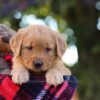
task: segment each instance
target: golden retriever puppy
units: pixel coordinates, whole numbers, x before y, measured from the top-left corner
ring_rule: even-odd
[[[61,59],[64,53],[66,48],[66,44],[65,42],[58,33],[52,30],[47,26],[43,25],[32,25],[25,28],[21,29],[11,38],[10,42],[11,48],[14,54],[13,61],[13,68],[11,73],[12,75],[12,79],[15,83],[20,84],[28,82],[30,77],[29,70],[33,71],[33,73],[38,72],[36,73],[46,72],[45,76],[46,78],[46,82],[53,85],[57,85],[62,83],[64,81],[63,78],[64,75],[70,75],[71,73],[69,69],[64,66]]]

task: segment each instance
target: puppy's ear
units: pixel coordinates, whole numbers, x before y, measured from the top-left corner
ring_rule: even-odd
[[[67,45],[63,38],[58,34],[60,33],[57,33],[56,36],[56,44],[57,54],[59,58],[63,58],[62,57],[66,49]]]
[[[10,42],[10,44],[12,51],[13,52],[15,57],[19,56],[20,55],[20,51],[22,42],[22,38],[21,33],[16,33],[15,35],[11,37]]]

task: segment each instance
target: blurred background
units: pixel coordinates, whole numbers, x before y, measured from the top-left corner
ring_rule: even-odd
[[[64,63],[71,69],[73,74],[78,80],[78,92],[80,99],[81,100],[100,100],[100,81],[99,77],[100,73],[100,1],[98,0],[0,0],[0,23],[4,24],[12,28],[17,31],[20,28],[25,27],[31,24],[41,24],[45,25],[46,24],[52,28],[54,30],[59,31],[66,41],[68,45],[68,49],[66,50],[65,54],[62,59],[63,59]]]

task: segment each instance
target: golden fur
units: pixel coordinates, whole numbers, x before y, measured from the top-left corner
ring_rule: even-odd
[[[57,85],[62,83],[63,81],[63,75],[70,75],[71,73],[69,69],[64,66],[61,60],[62,57],[64,53],[66,48],[66,44],[65,42],[58,33],[52,30],[47,26],[41,25],[32,25],[25,28],[21,29],[11,38],[10,42],[11,48],[14,54],[13,61],[13,68],[11,73],[12,75],[12,79],[15,83],[20,84],[24,83],[28,81],[29,81],[29,73],[28,69],[33,71],[34,72],[44,72],[45,70],[46,74],[45,76],[46,78],[46,82],[50,84]],[[35,67],[33,63],[33,62],[38,61],[44,62],[43,63],[42,67],[38,68]]]

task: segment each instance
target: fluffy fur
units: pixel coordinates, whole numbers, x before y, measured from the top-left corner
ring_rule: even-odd
[[[4,52],[8,53],[7,52],[11,51],[9,44],[9,41],[10,39],[16,32],[12,29],[6,26],[7,25],[0,24],[0,51]]]
[[[45,76],[46,78],[46,82],[50,84],[55,85],[61,84],[64,80],[63,79],[63,75],[70,75],[71,73],[69,69],[64,66],[61,60],[62,57],[64,53],[66,48],[66,44],[65,42],[58,33],[52,30],[47,26],[41,25],[32,25],[25,28],[18,30],[18,32],[11,38],[10,42],[11,48],[14,54],[13,61],[13,68],[11,73],[12,75],[12,79],[15,83],[20,84],[24,83],[28,81],[29,81],[30,74],[29,76],[29,70],[33,71],[33,73],[37,72],[38,73],[42,72],[46,72]],[[35,61],[42,62],[42,66],[38,68],[36,66],[35,68],[34,62],[37,62]]]

